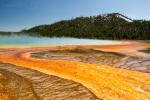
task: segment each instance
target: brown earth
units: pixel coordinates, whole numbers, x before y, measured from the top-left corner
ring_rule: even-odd
[[[53,50],[42,52],[34,53],[33,52],[31,56],[34,57],[49,59],[57,60],[61,59],[62,60],[75,61],[87,63],[94,64],[102,64],[111,66],[121,68],[132,70],[140,71],[143,72],[150,73],[150,58],[142,58],[138,57],[128,56],[122,54],[111,52],[106,52],[98,50],[89,49],[79,48],[74,48],[76,49],[68,50]]]
[[[98,100],[98,98],[86,88],[82,85],[78,83],[68,80],[51,75],[49,75],[30,69],[24,68],[9,64],[4,63],[0,63],[0,100]]]
[[[99,98],[110,100],[114,99],[117,100],[138,100],[136,99],[145,100],[149,100],[150,98],[150,76],[149,72],[145,73],[143,73],[150,69],[148,68],[150,67],[143,67],[147,69],[137,70],[138,69],[126,70],[134,67],[131,66],[136,66],[138,65],[134,65],[138,60],[136,59],[139,59],[139,64],[144,64],[141,66],[148,66],[146,65],[150,63],[149,62],[150,55],[146,53],[137,51],[146,48],[150,46],[150,44],[146,43],[136,42],[131,42],[128,44],[117,45],[93,46],[68,46],[52,48],[46,47],[48,48],[23,48],[1,49],[1,51],[5,51],[4,52],[0,54],[0,61],[7,63],[10,63],[22,67],[20,68],[24,67],[36,70],[50,75],[54,75],[65,79],[72,80],[81,84],[88,88],[91,91]],[[68,50],[69,54],[74,55],[72,56],[67,57],[64,51],[60,53],[59,54],[58,50]],[[77,54],[76,50],[72,50],[73,47],[79,48],[83,47],[85,49],[89,48],[88,49],[88,50],[82,50],[79,49]],[[57,50],[52,53],[46,51],[51,51],[53,50]],[[120,66],[114,66],[116,65],[121,62]],[[127,68],[126,64],[130,64]],[[101,50],[100,52],[96,51],[95,50]],[[112,64],[112,67],[107,65]],[[93,50],[89,50],[91,47]],[[111,52],[116,52],[114,53],[109,53]],[[103,56],[107,56],[105,57],[103,59]],[[131,57],[133,59],[128,59]],[[116,68],[116,67],[120,67],[121,68]],[[82,51],[82,53],[79,52]],[[84,55],[89,55],[87,56]],[[95,55],[93,56],[90,55]]]
[[[150,53],[150,48],[146,48],[146,49],[139,50],[140,52],[149,53]]]

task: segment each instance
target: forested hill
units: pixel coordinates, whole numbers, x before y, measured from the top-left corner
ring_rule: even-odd
[[[88,17],[80,17],[70,20],[66,20],[54,23],[55,24],[47,25],[43,25],[37,26],[27,30],[23,30],[23,32],[32,33],[36,34],[37,35],[52,37],[53,36],[61,37],[62,36],[72,37],[85,38],[89,38],[108,39],[126,39],[131,40],[135,39],[140,40],[150,40],[150,21],[140,20],[133,20],[121,14],[117,13],[110,13],[112,14],[107,14],[103,15]]]

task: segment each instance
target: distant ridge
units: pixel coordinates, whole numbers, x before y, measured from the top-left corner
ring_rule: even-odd
[[[123,19],[129,22],[133,22],[133,20],[132,19],[125,16],[119,13],[114,13],[114,15]]]
[[[47,25],[42,25],[36,26],[27,30],[23,30],[22,32],[29,33],[36,35],[52,37],[54,36],[59,37],[65,36],[68,37],[89,38],[106,39],[123,39],[134,40],[132,39],[141,40],[149,40],[150,38],[150,21],[140,20],[134,20],[123,15],[124,14],[116,13],[111,13],[107,14],[104,14],[96,16],[86,17],[78,17],[74,19],[69,20],[65,20],[57,22],[53,24]]]

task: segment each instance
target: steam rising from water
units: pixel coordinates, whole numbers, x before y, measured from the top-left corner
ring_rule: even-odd
[[[26,35],[0,35],[0,46],[53,46],[58,45],[56,46],[60,45],[58,46],[65,45],[101,45],[114,44],[118,44],[122,42],[115,41],[105,40],[89,39],[81,39],[75,38],[59,37],[61,38],[55,37],[50,37],[52,38],[46,37],[38,37]]]

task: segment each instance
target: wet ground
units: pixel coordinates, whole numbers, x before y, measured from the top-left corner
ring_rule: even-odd
[[[80,84],[72,81],[61,78],[54,76],[45,74],[34,70],[16,66],[14,65],[2,63],[0,63],[0,100],[98,100],[98,98],[86,88]]]
[[[32,57],[44,58],[48,59],[47,58],[56,60],[60,59],[65,60],[75,61],[87,63],[98,64],[103,64],[112,66],[120,68],[124,68],[126,69],[139,71],[143,72],[150,73],[150,59],[148,58],[142,58],[138,57],[128,56],[122,54],[111,52],[106,52],[97,50],[89,49],[75,49],[71,50],[52,50],[44,52],[32,53]]]
[[[145,48],[147,49],[140,50],[138,51],[146,53],[150,53],[150,48]]]
[[[138,97],[142,100],[150,98],[150,74],[150,57],[149,53],[143,52],[139,52],[139,50],[146,50],[143,48],[149,47],[150,44],[132,43],[128,44],[108,46],[75,46],[75,48],[71,46],[51,48],[24,48],[0,49],[0,60],[6,63],[0,63],[0,100],[62,100],[96,100],[98,96],[98,98],[113,100],[112,99],[130,100],[128,99],[137,100]],[[9,62],[11,64],[5,64]]]

